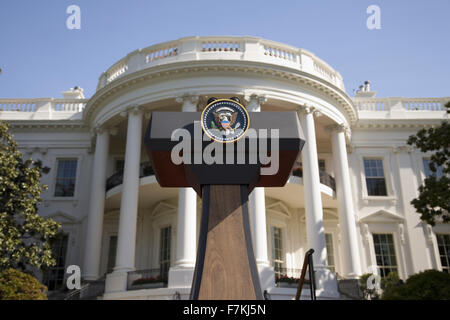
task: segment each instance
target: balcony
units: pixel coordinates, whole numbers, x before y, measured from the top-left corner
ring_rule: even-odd
[[[336,192],[336,187],[335,178],[333,177],[325,171],[323,170],[319,170],[320,182],[320,183],[325,185],[329,187],[335,192]],[[302,178],[303,176],[302,168],[295,168],[293,171],[292,175],[297,177]]]
[[[123,170],[120,170],[108,178],[106,184],[106,192],[117,186],[123,184]],[[336,193],[336,186],[334,177],[322,170],[319,170],[320,179],[320,183],[325,185],[331,188]],[[154,175],[154,171],[151,166],[150,162],[145,162],[140,164],[140,173],[139,178],[141,178]],[[298,177],[302,178],[302,168],[297,168],[293,170],[292,175]]]
[[[115,173],[107,179],[106,186],[106,191],[107,191],[123,183],[123,170],[119,170],[119,171]],[[154,175],[154,172],[152,167],[151,166],[150,162],[145,162],[140,164],[140,171],[139,178],[141,178],[149,176]]]

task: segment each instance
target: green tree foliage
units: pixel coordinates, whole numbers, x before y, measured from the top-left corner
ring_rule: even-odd
[[[407,279],[405,283],[391,284],[384,289],[382,297],[383,300],[450,300],[450,273],[442,272],[435,270],[428,270],[414,275]]]
[[[0,273],[0,300],[47,300],[47,288],[38,281],[37,279],[30,275],[14,269],[6,269]]]
[[[0,271],[11,268],[25,270],[29,267],[41,268],[43,266],[55,265],[49,241],[57,234],[60,225],[52,219],[45,219],[37,214],[37,207],[42,200],[40,196],[42,190],[48,187],[40,184],[41,172],[48,173],[48,168],[42,168],[41,163],[30,160],[24,161],[16,143],[8,131],[8,124],[0,122]]]
[[[437,221],[441,221],[445,223],[450,222],[450,129],[450,123],[444,120],[439,127],[421,130],[415,135],[410,136],[407,143],[414,146],[423,152],[434,152],[431,157],[430,168],[431,172],[436,173],[439,165],[444,175],[440,178],[433,175],[425,179],[424,183],[419,189],[419,197],[411,201],[411,203],[419,214],[421,214],[421,220],[429,224],[434,226]],[[447,113],[450,113],[450,102],[446,104]]]

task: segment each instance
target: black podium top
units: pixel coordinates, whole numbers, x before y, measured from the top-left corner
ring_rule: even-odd
[[[203,134],[200,124],[201,112],[153,112],[145,136],[144,143],[158,182],[163,187],[193,187],[201,196],[201,186],[206,184],[213,185],[249,185],[249,193],[255,187],[281,187],[285,185],[290,175],[293,166],[304,145],[304,141],[296,112],[261,112],[249,113],[250,121],[250,130],[240,141],[231,143],[224,143],[202,140]],[[250,161],[255,152],[259,153],[259,147],[255,151],[249,147],[257,146],[261,143],[267,144],[268,157],[273,160],[277,158],[270,154],[272,146],[271,129],[278,129],[279,136],[278,141],[278,171],[270,175],[261,175],[261,167],[271,167],[271,164],[264,164],[258,155],[256,163]],[[172,149],[179,144],[181,140],[171,141],[172,134],[178,129],[185,129],[184,133],[189,133],[191,152],[191,163],[175,164],[171,158]],[[195,158],[204,154],[206,148],[222,148],[223,156],[223,164],[207,164],[201,156],[201,163],[193,163]],[[266,130],[268,138],[259,134]],[[237,158],[245,159],[244,163],[238,163]],[[226,157],[233,160],[231,164],[227,164]],[[233,144],[233,150],[229,150],[229,144]]]

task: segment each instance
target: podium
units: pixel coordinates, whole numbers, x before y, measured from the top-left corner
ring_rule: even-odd
[[[202,199],[202,214],[195,269],[190,298],[194,300],[262,300],[263,297],[254,255],[248,211],[248,196],[255,187],[281,187],[285,185],[291,173],[292,168],[304,144],[301,134],[298,118],[296,112],[274,112],[248,113],[249,121],[249,131],[236,142],[223,143],[212,140],[205,135],[201,124],[202,112],[153,112],[145,136],[144,143],[158,182],[162,187],[192,187]],[[177,133],[183,133],[186,148],[177,155],[189,160],[180,164],[174,163],[173,149],[180,145],[181,139],[177,140]],[[267,146],[267,155],[273,162],[277,161],[277,171],[271,174],[261,174],[273,164],[259,158],[263,145]],[[209,154],[220,160],[210,164],[204,158],[206,153],[211,149],[215,151]],[[224,123],[229,128],[225,118]]]

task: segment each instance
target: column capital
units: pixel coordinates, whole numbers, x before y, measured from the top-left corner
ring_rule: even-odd
[[[349,126],[343,123],[339,124],[335,124],[329,125],[325,127],[325,131],[332,134],[335,133],[344,133],[345,137],[349,140],[351,139],[351,131]]]
[[[199,94],[195,93],[196,92],[190,93],[186,92],[181,95],[176,97],[175,100],[177,103],[181,103],[183,104],[187,102],[191,103],[192,104],[196,104],[198,103],[200,98]]]
[[[255,103],[259,105],[264,104],[266,101],[267,103],[267,97],[264,95],[253,93],[245,93],[244,98],[247,104]]]
[[[329,125],[325,127],[325,130],[330,133],[338,132],[338,133],[342,132],[347,133],[345,132],[349,130],[348,126],[342,123],[340,124],[335,124]]]
[[[118,128],[117,127],[107,128],[105,126],[101,125],[97,125],[91,129],[91,136],[93,137],[99,134],[101,134],[107,132],[111,135],[115,136],[118,132]]]
[[[298,112],[302,114],[313,114],[313,116],[315,112],[319,112],[316,107],[313,106],[308,104],[301,104],[303,105],[299,105],[299,109]]]
[[[128,106],[124,108],[125,109],[121,112],[120,113],[121,116],[125,118],[126,117],[130,114],[135,114],[135,115],[144,113],[143,112],[143,107],[140,105],[136,104],[132,104]]]

